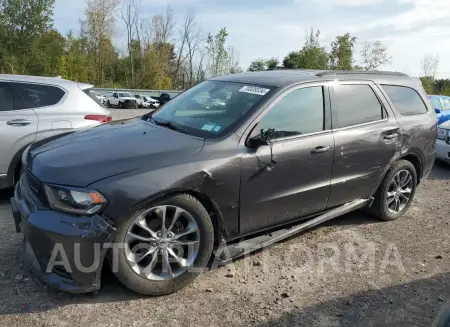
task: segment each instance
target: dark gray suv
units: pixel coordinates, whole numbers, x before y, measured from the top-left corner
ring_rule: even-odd
[[[436,116],[419,81],[400,73],[320,71],[267,71],[212,78],[183,93],[155,112],[131,120],[117,121],[57,139],[40,141],[26,150],[23,156],[24,173],[11,200],[17,231],[23,231],[26,254],[35,270],[48,284],[70,292],[86,292],[99,290],[103,263],[108,262],[122,284],[140,293],[158,295],[176,291],[188,284],[205,267],[214,262],[223,263],[359,208],[366,208],[383,220],[398,219],[410,206],[418,184],[430,173],[434,161],[437,126]]]

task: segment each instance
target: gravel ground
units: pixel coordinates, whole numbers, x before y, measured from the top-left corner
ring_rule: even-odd
[[[380,222],[363,212],[356,212],[337,219],[325,225],[223,267],[201,275],[193,284],[175,294],[162,297],[144,297],[128,291],[108,271],[104,277],[103,287],[98,295],[70,295],[49,289],[30,274],[22,262],[21,247],[21,235],[15,233],[8,203],[11,192],[0,192],[0,326],[228,326],[429,326],[450,297],[450,240],[449,233],[450,194],[450,167],[438,163],[429,178],[420,185],[415,201],[405,216],[394,222]]]

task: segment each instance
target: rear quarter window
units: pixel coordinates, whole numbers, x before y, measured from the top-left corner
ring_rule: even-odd
[[[400,114],[405,115],[414,115],[427,113],[427,109],[425,104],[423,100],[416,90],[409,87],[402,86],[388,85],[381,85],[381,86],[393,104],[395,108]]]
[[[35,84],[21,83],[11,83],[13,90],[14,88],[16,109],[31,109],[55,105],[62,99],[66,92],[55,86]]]
[[[101,101],[97,98],[95,94],[97,94],[91,89],[86,89],[82,91],[92,100],[100,106],[105,108],[105,107]]]

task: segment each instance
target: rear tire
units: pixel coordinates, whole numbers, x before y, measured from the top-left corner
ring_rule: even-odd
[[[107,101],[107,107],[110,108],[112,107],[110,101]]]
[[[206,266],[212,254],[214,239],[213,225],[207,211],[197,199],[187,194],[180,194],[151,204],[145,208],[134,212],[118,226],[115,242],[125,244],[118,249],[117,262],[113,262],[114,258],[109,257],[111,268],[116,277],[128,288],[136,292],[146,295],[163,295],[175,292],[192,282],[199,273],[197,268],[202,268]],[[133,251],[138,245],[143,246],[143,250]],[[136,241],[136,233],[139,233],[140,240]],[[150,240],[142,240],[142,235]],[[163,230],[162,221],[166,222]],[[176,219],[178,211],[182,212]],[[174,250],[178,257],[173,256]],[[174,245],[170,242],[179,243]],[[142,259],[145,255],[149,256]]]
[[[375,199],[370,211],[376,216],[382,220],[389,221],[395,220],[401,217],[406,212],[413,201],[417,185],[417,173],[413,164],[406,160],[400,160],[394,164],[385,177],[375,194]]]

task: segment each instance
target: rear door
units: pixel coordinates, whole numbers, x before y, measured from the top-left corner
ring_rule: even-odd
[[[331,172],[334,150],[334,143],[333,134],[329,127],[330,120],[328,87],[324,85],[313,85],[289,90],[273,102],[261,115],[250,136],[256,136],[262,130],[274,129],[271,139],[272,146],[262,146],[256,149],[242,145],[242,162],[240,208],[240,233],[246,233],[284,223],[299,217],[306,216],[324,210],[329,196]]]
[[[330,198],[328,204],[329,208],[347,203],[357,199],[371,197],[381,181],[388,166],[395,155],[399,142],[400,127],[384,98],[374,83],[370,82],[340,82],[332,84],[331,91],[332,123],[335,141],[335,151],[331,184]]]
[[[38,118],[33,109],[21,109],[17,104],[17,94],[15,95],[10,83],[4,82],[0,82],[0,177],[5,178],[11,163],[16,154],[29,144],[35,140],[38,124]]]

